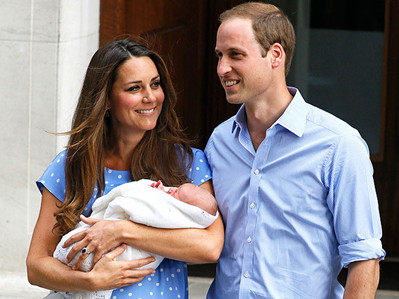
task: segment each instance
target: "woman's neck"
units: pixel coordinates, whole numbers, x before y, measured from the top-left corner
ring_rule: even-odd
[[[130,170],[133,153],[137,145],[141,139],[137,140],[118,138],[112,143],[111,148],[107,151],[105,159],[105,167],[116,170]]]

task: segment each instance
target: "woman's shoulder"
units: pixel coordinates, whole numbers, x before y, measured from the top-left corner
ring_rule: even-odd
[[[44,186],[55,196],[62,201],[64,195],[65,183],[65,164],[67,153],[66,149],[57,154],[57,155],[43,173],[41,177],[36,181],[37,186],[42,193]]]
[[[193,184],[200,185],[208,180],[212,178],[211,171],[204,153],[202,150],[196,148],[192,148],[193,154],[193,162],[190,168],[189,169],[188,175]]]
[[[193,153],[194,156],[198,155],[196,154],[200,155],[202,154],[203,156],[204,152],[202,150],[197,148],[191,147],[191,149]]]
[[[55,165],[65,161],[67,157],[67,150],[63,150],[59,152],[58,152],[51,162],[48,166],[49,167],[50,167],[55,164]]]
[[[178,157],[179,160],[184,157],[187,158],[186,162],[188,162],[188,158],[191,154],[190,151],[185,148],[180,144],[175,144],[175,146]],[[201,159],[205,156],[203,151],[197,148],[191,147],[190,148],[192,153],[193,161],[194,162],[197,160]]]
[[[48,166],[45,172],[50,170],[55,171],[60,171],[60,170],[64,171],[66,159],[67,159],[67,150],[62,150],[64,151],[59,152]]]

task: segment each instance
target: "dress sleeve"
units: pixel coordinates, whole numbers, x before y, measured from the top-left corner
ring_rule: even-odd
[[[373,170],[369,155],[368,148],[366,144],[360,136],[348,135],[340,137],[331,153],[326,174],[329,190],[327,201],[333,216],[335,234],[339,243],[338,249],[342,260],[342,266],[347,267],[350,262],[379,258],[382,259],[386,256],[380,240],[382,232],[377,199],[373,178]]]
[[[42,194],[44,187],[50,191],[54,196],[62,202],[64,201],[65,197],[66,182],[65,179],[65,171],[66,151],[62,151],[62,152],[58,154],[52,162],[44,172],[40,179],[36,181],[36,184]]]
[[[188,174],[189,178],[193,184],[200,185],[211,179],[212,177],[209,165],[204,153],[204,152],[198,149],[193,148],[193,154],[194,156],[192,165],[189,170]]]

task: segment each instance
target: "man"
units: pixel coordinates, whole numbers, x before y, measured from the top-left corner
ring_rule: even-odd
[[[306,103],[297,89],[287,88],[285,78],[289,69],[294,49],[295,37],[292,25],[284,14],[276,7],[263,3],[244,3],[220,15],[221,24],[217,32],[216,53],[219,60],[217,70],[229,103],[243,104],[238,113],[215,129],[207,144],[206,154],[212,170],[215,193],[225,226],[225,243],[217,268],[217,275],[209,291],[207,298],[357,298],[374,298],[379,279],[379,260],[385,256],[380,239],[382,234],[377,201],[372,175],[372,167],[367,146],[357,131],[344,122],[325,112]],[[345,289],[339,284],[337,277],[342,267],[348,267],[348,276]]]

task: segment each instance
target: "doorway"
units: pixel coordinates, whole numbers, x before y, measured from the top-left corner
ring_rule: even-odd
[[[294,24],[300,42],[294,55],[293,68],[287,81],[305,91],[305,99],[342,118],[358,129],[369,144],[375,173],[374,177],[378,195],[383,232],[383,246],[389,257],[399,257],[399,35],[399,0],[333,1],[300,0],[296,1],[276,0],[270,2],[282,8]],[[217,60],[214,51],[219,14],[229,8],[246,1],[238,0],[151,0],[141,1],[139,6],[135,0],[101,0],[101,17],[100,38],[101,44],[125,34],[146,37],[165,60],[170,71],[178,96],[177,112],[188,134],[198,140],[196,146],[203,149],[214,127],[234,114],[239,107],[227,103],[216,73]],[[341,102],[334,101],[349,92],[340,89],[341,95],[334,94],[330,100],[318,103],[321,92],[336,91],[343,85],[352,93]],[[342,61],[346,54],[341,49],[349,49],[353,59]],[[333,58],[326,59],[325,51],[341,55]],[[374,8],[359,15],[360,10],[369,8]],[[355,50],[360,47],[364,53],[356,54]],[[343,15],[332,23],[339,13]],[[343,72],[345,76],[337,76]]]

